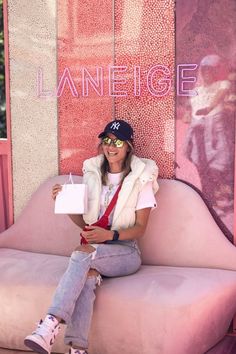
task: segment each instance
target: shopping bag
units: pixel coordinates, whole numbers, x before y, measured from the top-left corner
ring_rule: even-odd
[[[55,201],[55,208],[54,210],[55,214],[83,214],[87,212],[87,185],[83,184],[77,184],[73,183],[73,179],[71,174],[70,172],[69,180],[71,183],[62,185],[62,189],[58,194]]]

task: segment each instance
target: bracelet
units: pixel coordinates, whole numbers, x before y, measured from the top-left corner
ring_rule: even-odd
[[[111,240],[116,241],[119,239],[119,232],[117,230],[113,230],[114,234],[113,235],[113,239]]]

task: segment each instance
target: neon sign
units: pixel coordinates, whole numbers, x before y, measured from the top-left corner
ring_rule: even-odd
[[[37,96],[41,98],[56,97],[61,97],[67,87],[73,97],[88,97],[91,92],[95,92],[99,96],[124,97],[128,97],[127,80],[127,74],[129,80],[131,79],[133,83],[133,89],[132,96],[137,97],[142,96],[141,83],[145,84],[141,81],[141,66],[135,66],[133,68],[132,75],[128,74],[128,66],[109,66],[105,72],[104,67],[95,67],[95,75],[92,75],[85,66],[81,68],[81,74],[79,78],[81,89],[80,95],[74,80],[78,81],[78,77],[73,77],[69,68],[65,68],[60,78],[56,89],[52,90],[44,89],[43,72],[42,68],[39,68],[37,74]],[[146,78],[145,87],[150,95],[158,98],[168,95],[173,85],[173,80],[171,77],[171,71],[166,65],[158,64],[151,67],[147,73]],[[198,64],[177,64],[176,83],[177,96],[193,96],[197,93],[193,90],[196,79],[193,72],[198,68]],[[104,76],[108,82],[108,89],[105,93],[104,86],[105,81]],[[191,88],[185,87],[190,85],[192,84]],[[191,72],[193,76],[188,76]]]

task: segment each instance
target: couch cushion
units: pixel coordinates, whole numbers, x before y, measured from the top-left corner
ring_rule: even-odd
[[[229,326],[232,316],[236,311],[235,293],[236,289],[236,272],[231,271],[210,269],[154,266],[142,266],[139,272],[128,277],[104,281],[101,289],[98,293],[91,334],[92,339],[91,344],[91,354],[118,354],[122,353],[131,354],[203,354],[224,336]]]
[[[144,264],[157,265],[197,267],[215,268],[236,270],[236,249],[234,245],[229,242],[215,222],[204,202],[197,192],[187,185],[179,181],[171,180],[159,180],[160,188],[156,196],[157,200],[157,208],[152,211],[144,237],[141,238],[139,244],[142,251],[142,259]]]
[[[142,251],[143,264],[175,266],[207,267],[236,270],[236,249],[226,238],[213,219],[202,199],[192,188],[181,182],[173,180],[158,180],[160,188],[156,195],[157,201],[157,208],[152,211],[144,237],[140,239],[140,247]],[[54,254],[66,256],[70,255],[72,251],[80,242],[80,229],[65,215],[54,215],[54,203],[51,197],[51,188],[56,183],[63,183],[68,180],[68,176],[56,176],[44,182],[34,194],[19,218],[10,228],[0,235],[0,247],[5,247],[34,252]],[[74,182],[81,183],[81,177],[74,176]]]
[[[236,272],[212,269],[143,266],[138,272],[130,276],[109,279],[105,278],[97,292],[97,297],[91,331],[91,354],[123,354],[202,354],[224,336],[232,316],[236,311],[235,295],[236,289]],[[69,261],[68,257],[27,252],[1,248],[0,253],[0,288],[1,310],[0,333],[0,347],[25,350],[22,339],[35,328],[35,324],[46,312],[57,284]],[[62,353],[66,350],[63,343],[64,325],[53,350]]]
[[[68,257],[26,252],[22,251],[2,248],[0,251],[0,297],[1,303],[0,340],[0,347],[26,350],[23,341],[24,337],[35,329],[37,322],[45,315],[56,287],[62,274],[66,269],[69,259]],[[56,349],[63,351],[63,338],[60,336]]]
[[[29,201],[19,217],[14,224],[0,235],[0,247],[11,248],[33,252],[45,253],[66,256],[70,255],[73,249],[80,244],[80,228],[72,222],[67,215],[57,214],[54,213],[54,202],[51,196],[52,186],[57,183],[63,184],[68,180],[68,176],[61,175],[51,178],[44,182],[31,197],[30,201]],[[82,178],[78,176],[73,176],[74,182],[77,183],[81,183]]]

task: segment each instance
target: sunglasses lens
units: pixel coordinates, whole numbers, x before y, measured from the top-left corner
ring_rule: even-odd
[[[102,140],[102,143],[105,145],[109,145],[113,144],[115,147],[119,148],[123,147],[124,143],[124,141],[117,139],[112,140],[112,139],[108,137],[104,137]]]
[[[124,144],[124,142],[118,139],[116,139],[113,141],[114,145],[118,148],[121,148]]]
[[[112,140],[108,137],[106,137],[102,139],[103,144],[108,145],[110,145],[111,141]]]

